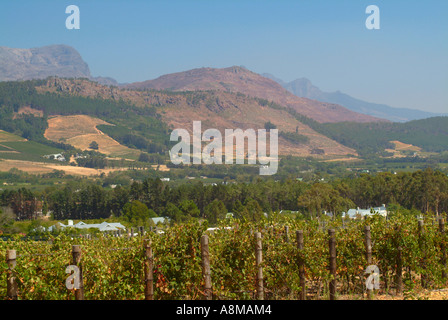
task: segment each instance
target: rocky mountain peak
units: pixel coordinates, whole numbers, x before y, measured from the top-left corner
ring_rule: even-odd
[[[91,76],[89,68],[86,62],[84,62],[80,54],[72,47],[65,45],[51,45],[43,47],[26,49],[4,47],[0,47],[0,81],[13,81],[20,80],[41,79],[51,76],[81,78],[90,78]]]

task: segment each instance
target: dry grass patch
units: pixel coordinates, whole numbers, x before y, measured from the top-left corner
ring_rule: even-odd
[[[96,141],[98,145],[98,152],[108,155],[116,157],[133,154],[138,155],[140,152],[122,145],[95,127],[98,125],[112,125],[103,120],[85,115],[71,115],[69,116],[56,116],[48,119],[48,128],[45,132],[45,137],[50,140],[58,142],[64,142],[82,150],[91,150],[89,147],[92,141]]]
[[[48,163],[18,160],[0,160],[0,171],[4,172],[8,171],[13,168],[32,174],[40,174],[49,173],[55,170],[61,170],[70,175],[89,176],[94,176],[99,175],[103,173],[107,174],[110,172],[127,170],[127,168],[101,169],[97,169],[81,167],[77,167],[68,165],[60,165]]]
[[[385,149],[385,151],[393,154],[392,158],[401,158],[409,156],[405,153],[414,152],[421,152],[422,148],[415,146],[411,144],[407,144],[399,141],[389,141],[394,145],[394,149]]]
[[[36,117],[43,117],[44,114],[42,110],[38,110],[33,108],[29,106],[23,106],[19,108],[17,112],[14,113],[13,118],[14,119],[16,119],[18,115],[27,114],[33,115]]]
[[[389,141],[395,145],[395,150],[400,151],[413,151],[417,152],[421,151],[421,148],[413,145],[412,144],[408,144],[398,141]]]

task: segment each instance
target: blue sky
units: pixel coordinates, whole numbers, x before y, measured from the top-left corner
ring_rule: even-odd
[[[121,82],[131,82],[152,79],[164,74],[202,67],[228,67],[234,65],[242,65],[257,73],[270,73],[287,82],[305,76],[324,91],[341,91],[367,101],[436,112],[448,112],[448,0],[386,0],[293,0],[224,0],[138,0],[131,1],[111,0],[55,0],[49,1],[1,0],[0,5],[0,46],[28,48],[54,44],[67,44],[77,49],[88,64],[93,76],[110,76]],[[72,4],[77,5],[81,13],[81,30],[67,30],[65,8]],[[365,27],[366,7],[372,4],[380,8],[381,30],[369,30]]]

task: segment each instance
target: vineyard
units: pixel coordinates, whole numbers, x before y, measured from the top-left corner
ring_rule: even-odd
[[[256,223],[233,220],[222,222],[220,228],[207,232],[207,226],[198,222],[185,223],[166,228],[163,234],[148,232],[139,236],[124,235],[120,236],[100,235],[96,238],[77,237],[61,234],[42,241],[23,240],[19,237],[0,242],[0,253],[3,258],[0,264],[0,296],[4,299],[37,300],[73,300],[77,297],[75,290],[66,288],[66,267],[75,263],[82,269],[82,295],[85,300],[168,299],[197,300],[201,299],[232,300],[255,300],[336,299],[346,296],[364,299],[386,294],[403,295],[419,288],[438,289],[446,287],[446,238],[444,220],[428,215],[421,220],[411,217],[395,216],[388,219],[378,216],[349,221],[325,219],[300,220],[279,215]],[[366,288],[366,269],[370,264],[379,268],[379,288],[368,292]],[[74,262],[73,247],[80,249],[81,255]],[[15,257],[8,256],[15,249]]]

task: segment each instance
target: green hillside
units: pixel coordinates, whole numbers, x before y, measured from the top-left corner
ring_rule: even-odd
[[[132,147],[151,153],[163,153],[168,149],[169,137],[166,125],[161,120],[154,107],[141,108],[121,100],[117,101],[109,99],[94,98],[72,95],[65,93],[38,93],[34,87],[45,83],[41,80],[19,82],[0,82],[0,129],[48,146],[65,149],[72,149],[72,147],[61,143],[47,140],[43,135],[48,126],[47,117],[51,115],[75,115],[79,114],[95,116],[117,126],[102,126],[101,130],[124,145]],[[43,118],[30,114],[17,114],[18,108],[29,105],[33,109],[43,111]]]
[[[6,131],[0,131],[0,159],[22,160],[31,161],[50,161],[42,156],[47,155],[55,154],[63,152],[62,149],[53,147],[36,142],[27,140],[17,135],[5,132]]]
[[[317,132],[326,136],[348,147],[355,149],[361,157],[384,154],[386,149],[395,147],[390,141],[396,140],[422,148],[422,151],[440,153],[448,150],[448,117],[444,116],[411,121],[405,123],[385,122],[363,123],[349,122],[327,123],[320,123],[315,120],[301,114],[291,108],[287,108],[271,102],[265,102],[271,108],[282,110],[286,110],[298,120],[307,125]]]
[[[341,123],[321,124],[322,128],[329,137],[345,145],[356,149],[360,154],[365,156],[374,153],[381,153],[387,148],[393,148],[393,145],[389,142],[397,140],[404,143],[414,145],[427,152],[435,152],[439,153],[448,150],[448,117],[435,117],[426,119],[413,121],[405,123]]]
[[[26,149],[32,154],[53,153],[57,149],[73,149],[72,147],[59,142],[49,141],[44,137],[44,133],[48,126],[47,117],[51,115],[68,115],[83,114],[97,117],[114,125],[102,125],[97,128],[123,145],[133,148],[138,149],[145,153],[166,157],[166,153],[170,147],[169,134],[169,129],[159,113],[164,111],[153,104],[149,104],[145,107],[135,105],[122,99],[104,99],[98,93],[97,97],[88,97],[65,92],[40,93],[36,91],[36,86],[43,85],[46,80],[36,80],[19,82],[0,82],[0,129],[38,143],[37,145],[29,144]],[[309,126],[316,131],[346,146],[357,150],[361,157],[366,158],[372,155],[386,155],[385,149],[390,149],[394,147],[390,141],[398,141],[419,147],[425,152],[433,152],[440,153],[448,150],[448,117],[438,117],[404,123],[355,123],[351,122],[331,123],[320,123],[300,114],[295,111],[265,100],[263,105],[269,108],[279,110],[285,110],[302,123]],[[21,144],[0,144],[0,152],[7,154],[2,156],[13,158],[18,156],[7,152],[8,147],[21,149]],[[17,114],[19,107],[28,106],[43,113],[42,117],[31,114]],[[303,136],[288,133],[288,140],[303,142]]]

